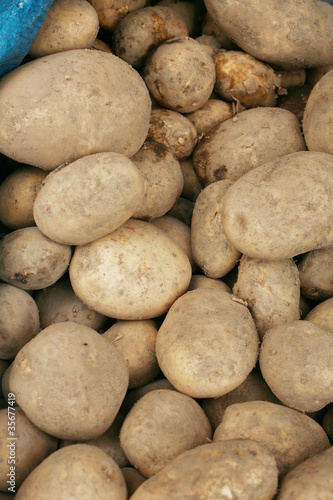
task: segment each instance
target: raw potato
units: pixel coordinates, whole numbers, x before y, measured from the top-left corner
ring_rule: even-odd
[[[188,290],[189,291],[202,287],[213,288],[217,288],[229,293],[231,292],[230,288],[221,280],[209,278],[207,276],[203,275],[197,275],[193,274],[189,285]]]
[[[232,102],[239,101],[241,105],[248,109],[260,106],[274,107],[277,99],[276,89],[281,86],[281,81],[272,68],[250,55],[240,51],[229,51],[221,50],[214,58],[216,74],[215,90],[222,99]]]
[[[192,159],[187,159],[180,161],[180,164],[184,179],[184,185],[182,195],[192,201],[195,201],[197,197],[203,188],[203,186],[195,171],[193,167]]]
[[[119,350],[123,356],[129,373],[129,383],[128,388],[131,389],[141,387],[150,382],[159,374],[160,370],[156,359],[155,348],[157,332],[157,327],[154,321],[150,320],[124,321],[118,320],[115,324],[104,333],[103,337],[113,344]]]
[[[0,464],[0,490],[4,492],[8,491],[8,488],[13,486],[17,489],[34,468],[42,462],[45,458],[56,450],[58,442],[57,439],[46,434],[32,424],[21,409],[9,406],[4,409],[0,410],[0,453],[2,458]],[[15,438],[10,439],[9,428],[11,424],[14,428],[13,434]]]
[[[186,0],[160,0],[156,5],[167,7],[175,11],[184,21],[187,27],[188,32],[190,36],[194,36],[198,30],[197,21],[198,17],[200,17],[202,9],[200,3],[201,2],[189,2]]]
[[[186,500],[209,499],[223,499],[242,498],[242,500],[271,500],[277,491],[277,467],[273,456],[257,443],[249,440],[231,440],[227,442],[219,443],[205,444],[189,451],[182,453],[161,471],[143,483],[135,492],[131,500],[182,500],[186,494]]]
[[[296,70],[276,71],[277,76],[281,79],[280,84],[280,88],[285,89],[290,88],[298,86],[303,86],[305,83],[307,75],[307,72],[303,69],[300,69]]]
[[[206,184],[215,182],[224,179],[235,181],[251,170],[279,157],[295,152],[305,150],[305,145],[298,120],[294,114],[289,111],[278,108],[267,108],[263,107],[244,111],[233,117],[223,122],[212,130],[200,141],[193,154],[193,165],[200,179]]]
[[[137,69],[144,64],[148,53],[152,48],[169,39],[178,36],[187,36],[188,32],[187,28],[182,18],[172,9],[156,5],[151,7],[147,7],[135,11],[129,14],[119,22],[115,30],[113,39],[115,54]]]
[[[325,300],[333,296],[333,247],[329,247],[311,251],[303,255],[298,265],[302,295],[312,300],[319,301]]]
[[[16,396],[16,400],[31,422],[45,432],[60,439],[85,440],[98,437],[110,427],[118,412],[128,387],[128,371],[123,357],[114,346],[95,331],[85,326],[70,322],[65,322],[52,325],[43,330],[19,351],[11,366],[9,378],[9,388]]]
[[[333,477],[332,473],[333,465],[333,446],[327,450],[301,463],[290,472],[286,476],[281,483],[277,497],[277,500],[309,500],[318,499],[327,500],[332,497],[333,487]]]
[[[333,330],[333,297],[322,302],[316,306],[312,308],[306,316],[305,320],[316,324],[324,328],[327,328]]]
[[[188,158],[192,153],[197,141],[197,132],[193,124],[184,116],[176,111],[161,109],[154,109],[151,113],[149,130],[147,138],[163,144],[171,150],[179,161]]]
[[[45,178],[47,173],[38,168],[29,166],[19,168],[12,173],[4,180],[0,186],[0,221],[12,230],[35,225],[33,214],[33,204]]]
[[[171,390],[156,390],[145,395],[138,401],[125,418],[120,434],[120,443],[129,461],[144,477],[150,477],[158,472],[176,457],[185,451],[206,443],[212,436],[211,426],[206,415],[197,402],[185,395]]]
[[[71,286],[70,282],[66,280],[62,280],[45,289],[37,291],[34,297],[39,310],[41,330],[55,323],[69,321],[81,324],[98,331],[105,323],[107,318],[93,310],[88,308],[75,294]]]
[[[231,294],[215,288],[198,288],[180,297],[169,310],[158,332],[156,344],[156,353],[161,370],[174,387],[181,392],[195,398],[217,397],[229,392],[242,383],[255,366],[258,352],[258,335],[251,314],[245,306],[237,302]]]
[[[287,5],[279,0],[252,0],[246,4],[241,0],[222,2],[215,0],[206,0],[205,4],[209,14],[228,37],[246,52],[260,60],[276,65],[284,69],[303,68],[333,63],[333,10],[332,6],[326,3],[309,0],[303,0]]]
[[[197,40],[205,49],[209,55],[213,58],[218,53],[221,48],[221,44],[220,43],[217,39],[212,36],[203,34],[199,37],[196,38],[196,42]]]
[[[319,424],[306,415],[286,407],[269,402],[259,401],[252,401],[231,405],[225,411],[222,421],[215,431],[214,436],[214,441],[227,441],[231,439],[250,439],[256,441],[275,457],[279,471],[281,477],[305,460],[329,448],[330,444],[327,435]]]
[[[0,82],[0,106],[3,111],[0,118],[0,152],[16,161],[26,163],[50,171],[64,163],[68,164],[83,156],[106,151],[112,151],[130,157],[140,149],[147,135],[151,108],[151,103],[147,89],[143,81],[136,71],[118,57],[103,51],[79,49],[61,52],[36,59],[20,66],[6,75]]]
[[[301,319],[300,318],[300,282],[298,270],[295,263],[292,259],[288,259],[276,261],[253,259],[243,255],[240,261],[238,269],[238,277],[233,289],[233,294],[246,302],[253,317],[256,325],[257,330],[261,339],[264,337],[266,331],[279,324]]]
[[[72,287],[79,298],[90,307],[96,311],[116,319],[133,320],[154,318],[164,314],[175,300],[187,290],[191,276],[191,268],[188,258],[178,245],[171,240],[164,232],[151,224],[141,221],[132,219],[112,233],[89,244],[76,248],[70,266],[70,276]]]
[[[127,494],[126,483],[119,467],[105,452],[94,446],[83,444],[78,444],[57,450],[36,467],[23,483],[15,496],[15,500],[50,500],[54,498],[68,498],[84,500],[90,500],[94,498],[101,500],[127,500]]]
[[[0,360],[13,359],[19,350],[30,340],[40,332],[40,324],[39,313],[36,302],[27,292],[9,284],[0,283]]]
[[[311,91],[304,112],[303,127],[305,140],[309,151],[319,151],[333,154],[333,128],[332,124],[333,110],[332,102],[333,96],[333,68],[321,78]]]
[[[216,23],[212,17],[207,13],[204,18],[202,25],[202,34],[205,35],[212,36],[217,39],[223,49],[229,50],[235,48],[234,44],[225,34],[222,30]]]
[[[203,399],[202,407],[207,415],[212,426],[213,430],[215,430],[221,422],[226,409],[231,405],[237,403],[242,403],[248,401],[266,401],[278,404],[279,402],[275,395],[272,392],[262,377],[259,371],[253,370],[243,382],[233,390],[226,394],[217,398]]]
[[[166,216],[171,216],[176,218],[183,222],[189,226],[191,226],[191,222],[194,206],[194,202],[193,202],[182,197],[179,197],[178,199],[171,209],[167,212]]]
[[[233,182],[229,180],[221,180],[208,186],[199,194],[194,207],[191,225],[191,242],[194,259],[198,265],[209,278],[220,278],[224,276],[232,269],[236,266],[241,256],[240,252],[229,242],[225,235],[222,224],[222,205],[225,194]]]
[[[122,405],[121,410],[125,415],[127,415],[135,403],[142,397],[149,392],[162,389],[176,390],[167,379],[163,378],[159,378],[143,386],[127,393]]]
[[[29,227],[16,230],[5,236],[0,242],[0,279],[25,290],[36,290],[48,287],[55,283],[67,270],[71,257],[71,248],[70,246],[57,243],[51,240],[41,233],[37,227]]]
[[[261,346],[260,357],[260,366],[263,377],[273,392],[285,405],[303,412],[312,412],[322,409],[329,403],[333,401],[333,389],[332,385],[333,375],[333,331],[304,320],[300,320],[278,325],[267,331]]]
[[[34,58],[67,50],[90,48],[95,40],[99,30],[99,24],[97,12],[86,0],[55,0],[48,11],[45,19],[35,38],[33,43],[29,51],[29,55]]]
[[[133,162],[125,156],[117,153],[99,153],[83,157],[64,167],[60,167],[47,176],[36,198],[33,211],[35,221],[38,227],[47,237],[56,242],[71,245],[83,245],[106,235],[118,228],[132,216],[142,201],[145,193],[143,177]]]
[[[134,492],[146,479],[139,471],[132,467],[122,467],[121,471],[125,479],[128,493],[128,497],[129,499]]]
[[[153,140],[147,140],[138,152],[131,159],[141,174],[144,181],[144,195],[132,218],[151,220],[163,216],[174,204],[182,192],[184,181],[180,164],[171,151],[164,145]]]
[[[325,153],[304,151],[290,154],[267,163],[249,172],[235,182],[228,190],[224,198],[222,219],[226,237],[240,252],[254,258],[272,260],[283,260],[313,250],[333,245],[333,233],[332,229],[333,207],[331,196],[333,188],[333,156]]]
[[[129,13],[137,9],[144,8],[148,4],[148,0],[88,0],[90,4],[94,7],[97,12],[100,26],[106,30],[114,30],[116,27],[119,21]]]
[[[170,39],[159,46],[147,57],[144,69],[144,79],[148,88],[153,96],[159,104],[169,109],[182,113],[188,113],[198,109],[207,102],[213,90],[215,82],[215,67],[212,59],[200,43],[191,38],[182,36]]]
[[[186,115],[186,116],[194,125],[197,131],[199,136],[207,134],[211,128],[215,126],[233,116],[233,109],[231,104],[217,99],[209,99],[202,107],[195,111]]]

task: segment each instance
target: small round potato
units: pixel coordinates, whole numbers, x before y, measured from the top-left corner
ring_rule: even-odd
[[[148,0],[88,0],[90,4],[94,7],[97,12],[99,20],[99,24],[103,29],[113,31],[116,27],[120,20],[133,11],[143,8],[149,3]]]
[[[186,116],[194,125],[197,131],[199,136],[208,134],[209,130],[231,117],[233,116],[233,109],[231,104],[217,99],[209,99],[202,107],[197,110],[190,113],[186,114]]]
[[[276,462],[273,456],[255,441],[234,439],[229,441],[204,444],[181,454],[164,467],[161,471],[143,483],[132,495],[131,500],[178,500],[218,499],[227,499],[240,498],[244,500],[271,500],[277,491],[278,477]]]
[[[333,247],[329,247],[311,251],[302,256],[298,266],[301,285],[301,289],[302,295],[312,300],[319,301],[325,300],[333,296]]]
[[[171,390],[155,390],[143,396],[134,406],[126,417],[120,432],[120,443],[130,463],[138,469],[140,473],[146,477],[150,477],[158,472],[177,456],[185,451],[206,443],[212,436],[211,426],[206,415],[197,402],[185,395]]]
[[[67,50],[90,48],[95,41],[99,28],[98,16],[96,10],[91,6],[87,0],[55,0],[48,11],[45,19],[35,38],[33,43],[29,51],[29,55],[34,58]]]
[[[17,287],[8,284],[0,283],[0,359],[4,360],[9,359],[13,359],[20,349],[35,336],[40,332],[40,324],[39,313],[37,305],[33,298],[25,291]]]
[[[215,81],[215,67],[211,57],[202,46],[202,45],[192,38],[186,37],[175,37],[165,42],[155,49],[147,58],[144,68],[144,79],[149,90],[158,103],[167,108],[182,113],[188,113],[200,108],[210,97],[214,87]]]
[[[25,290],[36,290],[48,287],[55,283],[67,270],[71,257],[71,247],[67,245],[54,242],[41,233],[37,227],[29,227],[19,229],[10,233],[3,238],[0,243],[0,279]]]
[[[85,440],[100,436],[110,427],[118,412],[128,387],[128,371],[123,357],[114,346],[95,331],[83,325],[71,322],[63,322],[52,325],[43,330],[19,351],[11,366],[9,378],[9,388],[16,396],[16,400],[32,423],[45,432],[60,439]]]
[[[125,480],[118,465],[102,450],[94,446],[83,444],[76,444],[58,450],[45,459],[25,480],[15,496],[15,500],[45,500],[53,498],[89,500],[95,498],[101,500],[127,500],[127,493]]]
[[[70,279],[74,291],[83,302],[96,311],[116,319],[132,320],[151,319],[164,314],[175,300],[187,290],[191,276],[191,265],[183,250],[162,231],[153,225],[139,220],[130,219],[127,223],[108,235],[84,246],[76,247],[70,266]]]

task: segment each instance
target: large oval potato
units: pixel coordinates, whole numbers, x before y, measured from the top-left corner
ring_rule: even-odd
[[[35,221],[40,231],[53,241],[69,245],[83,245],[110,233],[119,227],[132,216],[144,198],[144,179],[140,172],[133,162],[124,155],[110,152],[86,156],[64,167],[60,167],[47,176],[35,200],[33,211]]]
[[[80,299],[90,307],[103,314],[118,319],[150,319],[164,314],[176,299],[186,291],[191,278],[191,265],[183,250],[162,231],[153,225],[143,221],[131,219],[126,223],[108,235],[84,246],[76,247],[70,266],[70,277],[73,289]]]
[[[267,163],[249,172],[236,181],[228,190],[224,198],[222,219],[226,237],[239,251],[250,257],[271,260],[283,260],[312,250],[333,246],[333,233],[332,229],[333,209],[332,199],[333,183],[333,156],[326,153],[303,151],[287,155]]]
[[[137,72],[126,63],[114,55],[97,50],[80,49],[61,52],[43,57],[19,66],[0,80],[0,106],[2,110],[0,121],[0,151],[7,156],[21,162],[40,167],[45,170],[52,170],[60,165],[94,153],[109,151],[117,152],[129,157],[136,153],[144,142],[148,131],[151,103],[146,86]]]

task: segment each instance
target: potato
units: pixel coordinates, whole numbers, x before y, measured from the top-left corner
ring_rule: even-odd
[[[98,331],[105,323],[107,318],[93,310],[88,308],[75,294],[68,280],[62,280],[47,288],[37,291],[34,298],[39,310],[41,330],[55,323],[69,321],[81,324]]]
[[[180,196],[171,209],[167,212],[166,216],[171,216],[178,219],[183,222],[189,226],[191,226],[191,222],[194,206],[195,203]]]
[[[305,84],[307,73],[305,69],[296,69],[298,70],[293,70],[277,71],[276,69],[276,73],[277,77],[281,79],[280,82],[280,87],[282,87],[282,89],[286,89],[299,86],[303,86]]]
[[[36,167],[27,166],[19,168],[10,174],[0,185],[0,221],[12,230],[35,225],[33,214],[33,204],[45,178],[47,173]]]
[[[235,47],[234,43],[229,39],[223,31],[216,23],[214,19],[210,16],[208,12],[207,12],[203,20],[202,27],[202,35],[209,35],[215,37],[218,41],[223,49],[229,50]]]
[[[0,118],[0,152],[16,161],[39,167],[45,170],[52,170],[64,163],[68,164],[81,157],[100,152],[111,151],[130,157],[137,152],[144,142],[148,130],[151,106],[148,92],[141,77],[127,64],[116,56],[101,51],[81,49],[77,49],[49,55],[24,64],[7,74],[0,82],[0,105],[3,112]]]
[[[332,496],[333,486],[333,478],[332,474],[333,460],[333,446],[317,455],[304,461],[287,474],[281,483],[278,495],[276,500],[294,500],[298,499],[307,500],[312,500],[315,498],[328,499]]]
[[[148,4],[148,0],[88,0],[90,4],[94,7],[97,12],[100,26],[104,29],[113,31],[116,27],[119,21],[129,13],[137,9],[143,8]]]
[[[9,491],[15,491],[36,466],[40,464],[45,458],[56,450],[58,442],[57,439],[46,434],[33,425],[21,409],[10,406],[8,408],[0,410],[0,452],[1,456],[0,469],[0,490],[4,492]],[[9,430],[9,426],[13,426],[14,430]]]
[[[302,256],[298,266],[301,285],[301,289],[302,295],[312,300],[319,301],[325,300],[333,296],[333,247],[328,247],[311,251]]]
[[[94,498],[102,500],[127,500],[126,483],[119,467],[105,452],[94,446],[83,444],[77,444],[56,451],[41,463],[25,480],[15,496],[15,500],[50,500],[54,498],[68,498],[84,500],[90,500]]]
[[[111,152],[109,153],[99,153],[83,157],[64,167],[60,167],[48,175],[36,198],[33,210],[35,222],[42,233],[55,242],[71,245],[83,245],[106,235],[118,228],[132,216],[142,201],[145,193],[143,176],[130,159],[123,155]]]
[[[267,163],[249,172],[235,182],[228,190],[224,198],[222,218],[224,230],[227,238],[240,252],[254,258],[272,260],[280,260],[293,257],[302,253],[333,245],[332,219],[333,215],[333,205],[330,200],[333,187],[333,156],[325,153],[304,151],[290,154]]]
[[[200,141],[193,154],[193,165],[200,179],[206,184],[216,182],[217,180],[228,179],[235,181],[251,170],[279,157],[295,152],[305,150],[305,144],[301,132],[299,122],[293,113],[277,108],[267,108],[263,107],[244,111],[232,118],[226,120],[214,128]]]
[[[238,277],[233,289],[233,294],[246,302],[253,317],[256,325],[257,330],[261,339],[263,338],[267,330],[277,325],[300,319],[300,282],[298,270],[295,263],[292,259],[288,259],[276,261],[253,259],[243,255],[240,261],[238,269]]]
[[[40,332],[40,326],[39,313],[36,302],[27,292],[9,284],[0,283],[0,359],[4,360],[9,359],[13,359],[19,350],[30,340]]]
[[[182,18],[172,9],[155,5],[136,10],[125,17],[119,22],[115,30],[113,40],[115,54],[137,69],[144,64],[148,53],[152,48],[164,41],[177,36],[187,36],[188,32],[187,28]]]
[[[186,117],[181,114],[171,110],[160,109],[154,109],[151,114],[149,130],[147,138],[163,144],[171,150],[179,161],[188,158],[192,153],[197,141],[197,132],[193,124]]]
[[[109,44],[100,39],[96,38],[92,46],[91,47],[92,49],[99,50],[109,53],[113,54],[113,52]]]
[[[167,7],[171,9],[179,15],[184,21],[187,27],[188,33],[191,36],[195,36],[198,30],[198,26],[197,19],[201,17],[202,8],[201,3],[196,1],[192,2],[188,2],[187,0],[159,0],[157,4],[159,6]]]
[[[333,331],[327,330],[308,321],[300,320],[278,325],[267,331],[261,346],[260,357],[260,366],[263,377],[273,392],[285,405],[303,412],[312,412],[322,409],[329,403],[333,401],[333,389],[332,385],[333,373]]]
[[[224,233],[222,225],[222,205],[225,194],[233,182],[229,180],[221,180],[208,186],[199,194],[194,207],[191,225],[191,242],[194,259],[198,265],[209,278],[220,278],[227,274],[230,270],[236,266],[241,255],[239,251],[229,242]]]
[[[134,492],[146,479],[138,470],[132,467],[122,467],[121,471],[125,479],[128,493],[128,497],[129,499]]]
[[[305,317],[305,320],[316,324],[323,328],[327,328],[333,331],[333,297],[328,299],[313,307]]]
[[[28,227],[19,229],[8,234],[0,242],[0,279],[25,290],[35,290],[45,288],[55,283],[66,271],[71,258],[71,250],[70,246],[54,242],[41,233],[37,227]]]
[[[121,407],[121,412],[126,415],[127,415],[135,403],[142,397],[149,392],[162,389],[176,390],[167,379],[163,378],[159,378],[139,388],[129,391],[128,392],[125,397],[123,403]]]
[[[233,296],[227,292],[213,288],[199,288],[185,294],[176,301],[169,310],[157,334],[156,347],[156,354],[161,369],[165,376],[177,390],[195,398],[218,397],[231,391],[241,384],[252,370],[257,361],[258,345],[258,337],[251,314],[245,306],[235,301]]]
[[[250,439],[256,441],[275,457],[281,478],[289,471],[308,458],[324,451],[329,448],[329,439],[320,425],[309,417],[295,410],[269,402],[261,401],[251,401],[231,405],[225,411],[222,421],[214,432],[214,441],[222,441],[226,442],[230,439]]]
[[[76,247],[70,266],[70,280],[75,293],[87,305],[98,312],[116,319],[132,320],[151,319],[164,314],[175,300],[187,290],[191,276],[191,268],[188,258],[179,246],[175,243],[161,230],[147,222],[131,219],[117,230],[102,238],[84,246]]]
[[[327,411],[326,411],[322,420],[322,426],[327,434],[331,441],[333,440],[333,405],[329,405]]]
[[[202,46],[196,40],[183,36],[172,38],[163,43],[154,50],[148,57],[145,63],[143,76],[147,86],[153,96],[158,103],[167,108],[182,113],[188,113],[198,109],[207,102],[213,90],[215,82],[215,67],[211,57]]]
[[[129,389],[143,386],[154,379],[158,375],[160,371],[156,358],[155,349],[157,330],[155,322],[151,320],[125,321],[119,320],[104,333],[103,337],[113,344],[119,350],[123,356],[129,373]]]
[[[99,24],[97,12],[86,0],[55,0],[48,11],[44,21],[35,38],[32,45],[29,50],[29,55],[34,58],[67,50],[90,48],[95,41],[99,28]]]
[[[276,463],[272,455],[255,442],[248,440],[231,440],[223,443],[204,444],[181,454],[154,476],[143,483],[132,496],[130,500],[183,500],[186,494],[186,500],[195,500],[199,498],[225,499],[240,498],[247,500],[268,500],[272,499],[277,489],[277,470]]]
[[[186,116],[194,125],[197,131],[199,136],[203,134],[203,135],[208,134],[209,130],[217,125],[222,122],[233,116],[233,109],[231,104],[217,99],[209,99],[202,107],[195,111],[186,115]]]
[[[186,198],[192,201],[196,201],[195,200],[203,188],[203,186],[195,171],[194,170],[192,160],[191,158],[180,161],[180,164],[183,175],[184,180],[184,184],[182,192],[182,195]]]
[[[266,401],[278,404],[279,402],[262,377],[259,371],[253,370],[241,384],[233,390],[226,394],[217,398],[204,399],[202,403],[202,407],[208,417],[214,431],[221,422],[226,409],[231,405],[237,403],[242,403],[248,401]]]
[[[329,65],[328,65],[313,67],[315,68],[310,68],[306,70],[306,83],[313,87],[326,73],[333,69],[333,63]]]
[[[272,68],[248,54],[240,51],[231,51],[221,50],[215,55],[214,60],[216,71],[216,75],[215,90],[222,99],[232,102],[239,101],[241,105],[248,109],[260,106],[274,107],[277,99],[276,89],[281,86],[281,81]]]
[[[9,367],[10,365],[10,361],[0,360],[0,399],[4,399],[4,395],[2,391],[2,380],[4,375],[6,371]],[[7,394],[6,397],[5,403],[6,403],[5,407],[7,407],[8,406],[7,401]]]
[[[222,280],[209,278],[207,276],[203,275],[199,275],[193,274],[189,285],[188,290],[189,291],[202,287],[213,288],[217,288],[229,293],[231,292],[230,288]]]
[[[16,396],[16,401],[31,421],[41,430],[60,439],[85,440],[98,437],[109,428],[118,412],[128,386],[128,371],[123,357],[115,347],[95,331],[83,325],[71,322],[62,322],[50,326],[43,330],[20,350],[12,364],[9,377],[9,388]]]
[[[213,58],[218,53],[221,48],[221,44],[220,43],[217,39],[210,35],[206,35],[204,34],[194,39],[197,41],[203,46],[209,55]]]
[[[332,102],[333,92],[333,68],[323,76],[313,88],[308,98],[304,113],[303,124],[304,137],[309,151],[318,151],[333,154],[332,140],[333,136],[332,118],[333,112]],[[330,7],[333,12],[333,5]]]
[[[303,68],[333,63],[332,41],[333,7],[323,2],[314,2],[310,0],[302,0],[296,3],[285,5],[278,0],[268,0],[251,1],[244,8],[244,4],[241,0],[230,2],[220,2],[216,0],[207,0],[205,4],[209,14],[228,37],[246,52],[258,59],[285,69]]]
[[[173,459],[185,451],[206,443],[212,436],[212,431],[208,419],[198,403],[186,395],[170,390],[156,390],[145,394],[130,411],[126,417],[120,432],[120,443],[129,461],[144,477],[150,477],[162,469]]]
[[[184,181],[181,168],[179,162],[168,148],[161,143],[151,140],[147,140],[138,152],[131,159],[141,174],[144,181],[144,195],[132,218],[151,220],[162,216],[171,208],[182,192]]]

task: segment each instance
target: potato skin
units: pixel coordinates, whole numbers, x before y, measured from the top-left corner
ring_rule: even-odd
[[[331,329],[333,332],[333,297],[325,300],[314,307],[307,314],[304,319],[325,328]]]
[[[301,291],[303,296],[312,300],[319,301],[325,300],[333,296],[333,248],[330,247],[320,249],[311,251],[302,256],[299,262],[298,266],[301,285]]]
[[[154,318],[164,314],[175,300],[186,291],[191,277],[191,267],[188,259],[182,249],[161,230],[149,223],[133,219],[130,219],[127,223],[105,237],[83,246],[76,247],[70,266],[70,278],[73,289],[81,300],[96,311],[116,319],[133,320]]]
[[[333,215],[333,206],[331,202],[331,194],[333,187],[333,156],[325,153],[303,151],[287,155],[267,163],[249,172],[235,182],[228,190],[224,198],[222,219],[226,237],[239,251],[253,258],[272,260],[280,260],[293,257],[302,253],[333,245],[332,219]]]
[[[83,245],[106,235],[118,228],[132,216],[144,198],[144,179],[140,172],[133,162],[125,156],[118,153],[109,152],[90,155],[83,157],[64,167],[59,167],[47,176],[35,200],[33,211],[35,222],[42,233],[55,242],[70,245]]]
[[[112,0],[108,1],[104,0],[88,0],[90,4],[94,7],[97,12],[100,26],[104,29],[113,31],[116,27],[119,21],[129,13],[137,9],[144,8],[148,4],[147,0]]]
[[[199,136],[203,134],[207,134],[210,129],[222,122],[233,116],[233,109],[231,104],[221,100],[217,99],[209,99],[204,105],[197,110],[191,113],[186,114],[186,116],[194,125],[197,131]]]
[[[114,55],[97,50],[77,49],[49,55],[21,65],[1,79],[0,88],[0,105],[3,110],[0,121],[0,151],[7,156],[20,162],[36,166],[49,171],[64,163],[69,163],[84,156],[105,151],[112,151],[129,157],[136,153],[144,142],[148,130],[151,107],[151,103],[147,89],[138,73],[126,63]]]

